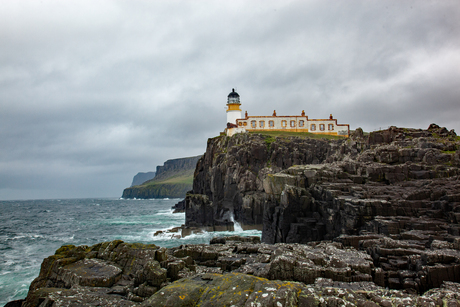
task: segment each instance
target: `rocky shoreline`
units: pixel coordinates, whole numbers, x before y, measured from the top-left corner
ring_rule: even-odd
[[[336,140],[285,138],[246,134],[209,139],[206,154],[198,161],[194,176],[193,189],[176,209],[186,211],[186,224],[170,232],[172,236],[185,236],[195,231],[233,231],[235,220],[245,229],[261,229],[262,237],[233,237],[212,239],[210,244],[190,245],[168,248],[118,241],[101,243],[93,246],[64,246],[43,262],[40,274],[31,285],[27,299],[6,306],[266,306],[460,306],[460,139],[454,132],[433,124],[426,130],[391,127],[365,136],[359,128],[347,139]]]
[[[64,246],[43,261],[40,274],[32,283],[27,299],[10,303],[5,306],[41,307],[56,306],[255,306],[460,306],[460,284],[439,279],[439,286],[419,294],[414,288],[394,290],[379,284],[383,282],[384,268],[376,266],[372,255],[339,242],[311,242],[307,244],[286,243],[270,244],[261,243],[258,237],[235,237],[213,238],[209,244],[187,245],[171,248],[117,241],[101,243],[91,246]],[[420,259],[435,261],[448,257],[460,259],[460,251],[456,249],[443,249],[441,253],[433,246],[422,253]],[[393,246],[392,251],[405,252],[400,246]]]

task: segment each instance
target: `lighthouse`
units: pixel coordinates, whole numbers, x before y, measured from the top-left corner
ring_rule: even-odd
[[[237,124],[236,120],[242,118],[241,116],[241,112],[242,112],[240,108],[241,103],[240,102],[240,98],[239,94],[234,90],[236,89],[232,89],[232,92],[228,95],[227,106],[227,123],[232,123],[230,124],[236,125]]]

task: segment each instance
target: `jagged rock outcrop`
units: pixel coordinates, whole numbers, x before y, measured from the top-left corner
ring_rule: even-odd
[[[416,291],[389,290],[375,283],[381,278],[381,268],[375,267],[372,257],[367,253],[337,242],[312,242],[308,244],[263,244],[258,237],[234,237],[211,239],[211,244],[187,245],[165,249],[154,245],[132,244],[116,241],[102,243],[91,246],[64,246],[43,261],[39,276],[32,282],[27,298],[22,301],[11,302],[10,306],[39,307],[54,306],[226,306],[337,306],[441,306],[460,304],[460,284],[442,281],[438,287],[419,295]],[[430,254],[427,250],[426,261],[437,261],[458,255],[438,253],[434,248]]]
[[[376,216],[419,216],[426,213],[433,217],[437,211],[447,209],[444,218],[456,222],[456,209],[446,208],[450,195],[460,194],[456,179],[459,174],[460,141],[454,132],[433,124],[427,130],[390,127],[386,130],[373,132],[365,137],[361,129],[357,129],[349,139],[333,140],[291,137],[277,138],[254,134],[239,134],[232,137],[223,136],[208,140],[208,145],[205,155],[199,160],[195,171],[193,188],[186,200],[186,225],[214,230],[226,228],[231,229],[233,220],[238,221],[244,229],[254,228],[263,230],[263,241],[272,243],[279,242],[304,242],[334,238],[342,234],[355,234],[370,227],[372,219]],[[355,212],[357,207],[366,208],[374,212]],[[408,210],[407,205],[420,207]],[[347,207],[344,214],[340,210],[343,206]],[[306,238],[305,231],[311,232]],[[441,208],[430,210],[432,206]]]
[[[198,161],[194,176],[193,190],[186,199],[186,225],[205,227],[210,230],[231,228],[233,219],[237,220],[244,229],[262,229],[264,204],[268,200],[268,196],[264,191],[263,182],[267,174],[273,174],[294,165],[305,164],[316,164],[321,163],[332,157],[346,140],[330,141],[321,139],[277,138],[255,134],[238,134],[232,137],[223,136],[208,140],[207,150],[204,156]],[[209,217],[201,217],[201,212]]]
[[[373,132],[366,136],[358,128],[348,139],[332,140],[291,137],[275,138],[270,136],[254,134],[239,134],[232,137],[223,136],[208,140],[207,152],[199,161],[195,170],[193,188],[186,199],[186,225],[214,230],[226,228],[231,229],[233,220],[238,221],[244,229],[254,228],[263,230],[263,241],[271,243],[280,242],[304,242],[334,238],[342,234],[355,234],[364,230],[372,231],[374,216],[418,216],[426,214],[433,218],[441,215],[449,221],[457,224],[455,197],[460,191],[457,181],[460,162],[459,139],[454,132],[433,124],[426,130],[391,127],[386,130]]]
[[[460,264],[456,247],[460,241],[460,139],[454,132],[433,124],[426,130],[391,127],[386,130],[373,132],[366,136],[361,129],[357,129],[350,138],[336,141],[293,138],[272,138],[268,136],[247,134],[209,139],[207,152],[197,165],[193,190],[186,198],[186,226],[218,230],[224,228],[231,229],[233,218],[246,228],[262,228],[262,241],[266,243],[308,243],[313,241],[334,240],[361,250],[369,254],[378,270],[373,273],[379,278],[374,282],[383,287],[423,291],[440,286],[442,281],[460,281]],[[431,256],[436,253],[442,255],[438,258]]]
[[[185,199],[184,199],[180,201],[173,206],[172,205],[173,213],[184,213],[185,211],[185,203],[186,205]]]
[[[193,173],[196,166],[197,162],[201,156],[197,156],[193,157],[183,158],[167,160],[163,166],[157,166],[154,178],[149,180],[145,180],[134,186],[135,177],[133,180],[133,184],[131,187],[124,189],[122,198],[129,199],[137,198],[138,199],[161,198],[183,198],[192,187]],[[137,176],[145,173],[139,173]]]

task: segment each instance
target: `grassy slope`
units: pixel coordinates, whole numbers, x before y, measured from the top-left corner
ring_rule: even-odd
[[[193,176],[194,170],[191,170],[184,173],[169,177],[163,180],[157,181],[153,179],[142,184],[141,186],[145,187],[150,186],[165,184],[187,184],[192,185],[193,181]]]
[[[303,138],[309,138],[318,139],[322,138],[327,139],[342,139],[345,137],[341,136],[322,134],[317,134],[305,132],[296,132],[274,131],[258,131],[256,132],[250,132],[248,133],[255,134],[259,134],[268,136],[273,137],[291,137],[293,136]]]

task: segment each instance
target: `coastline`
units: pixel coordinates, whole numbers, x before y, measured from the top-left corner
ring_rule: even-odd
[[[198,304],[204,305],[211,304],[243,306],[282,304],[280,306],[315,306],[336,305],[359,306],[433,306],[442,302],[457,305],[460,301],[460,284],[452,282],[443,282],[439,288],[433,288],[421,294],[405,290],[388,289],[377,285],[371,281],[374,267],[372,259],[368,254],[336,242],[312,242],[308,244],[260,244],[260,237],[242,237],[213,238],[209,244],[193,244],[170,248],[119,241],[105,242],[90,246],[63,246],[53,255],[44,260],[40,274],[34,281],[25,300],[8,303],[6,307],[21,306],[67,306],[77,303],[82,306],[93,304],[125,306],[188,306]]]

